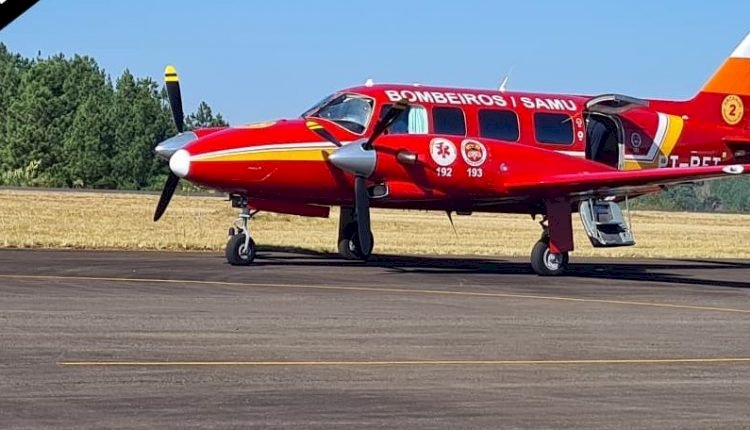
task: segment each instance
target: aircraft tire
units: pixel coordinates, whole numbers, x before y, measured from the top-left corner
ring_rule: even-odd
[[[531,254],[531,266],[534,272],[541,276],[558,276],[563,274],[567,268],[569,261],[569,253],[567,252],[562,253],[560,261],[554,262],[549,251],[549,242],[544,240],[540,240],[533,246]]]
[[[362,251],[359,242],[357,232],[358,228],[356,222],[346,227],[343,235],[338,244],[339,255],[346,260],[360,260],[365,261],[369,259],[372,253],[374,246],[374,239],[373,242],[373,246],[366,252]]]
[[[229,264],[235,266],[246,266],[252,264],[255,258],[256,252],[255,242],[250,238],[248,246],[249,250],[245,250],[245,234],[237,234],[230,237],[225,249],[225,256]]]

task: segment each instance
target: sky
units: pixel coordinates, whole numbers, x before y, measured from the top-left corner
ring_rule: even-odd
[[[525,0],[389,0],[367,1],[218,0],[206,1],[184,0],[43,0],[0,33],[0,39],[10,50],[32,57],[58,54],[92,56],[114,78],[128,68],[137,76],[150,76],[160,81],[165,64],[174,64],[180,73],[185,110],[191,112],[203,99],[234,124],[296,116],[332,91],[362,84],[370,77],[377,83],[393,82],[494,89],[510,71],[509,90],[586,94],[617,92],[640,97],[690,98],[750,30],[750,2],[745,0],[712,2],[685,1]]]

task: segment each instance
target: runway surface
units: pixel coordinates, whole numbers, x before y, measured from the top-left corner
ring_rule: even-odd
[[[360,428],[681,428],[748,428],[750,421],[750,263],[740,261],[574,260],[570,277],[542,279],[531,274],[525,260],[381,256],[369,264],[344,262],[328,255],[261,252],[256,267],[230,268],[219,254],[2,250],[0,254],[0,424],[2,428]]]

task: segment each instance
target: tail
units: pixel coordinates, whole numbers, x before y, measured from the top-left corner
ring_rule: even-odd
[[[748,34],[732,53],[729,58],[725,61],[708,81],[696,96],[693,102],[697,115],[711,121],[715,121],[725,126],[735,127],[744,129],[750,127],[747,114],[750,107],[750,34]]]

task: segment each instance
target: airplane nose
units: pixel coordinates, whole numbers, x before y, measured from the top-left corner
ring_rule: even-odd
[[[171,171],[176,175],[181,178],[185,178],[189,174],[190,168],[190,154],[187,150],[183,149],[179,149],[173,154],[169,160],[169,166]]]
[[[198,139],[197,135],[193,132],[184,132],[159,143],[154,149],[154,150],[158,156],[165,160],[169,160],[178,150]]]

